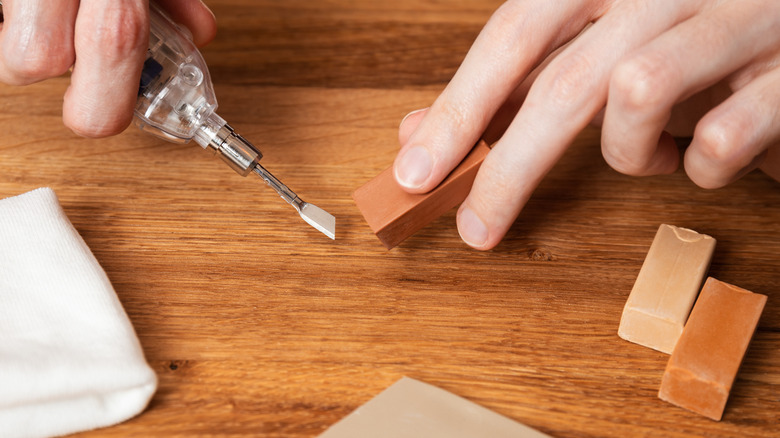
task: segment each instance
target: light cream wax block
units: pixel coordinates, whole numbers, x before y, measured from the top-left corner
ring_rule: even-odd
[[[479,437],[502,438],[549,438],[549,436],[437,387],[406,377],[394,384],[321,434],[318,438],[406,438],[413,437],[436,438],[472,438]]]
[[[714,249],[716,241],[711,237],[688,229],[662,224],[659,228],[624,308],[618,332],[620,338],[670,354],[679,338],[706,275]]]

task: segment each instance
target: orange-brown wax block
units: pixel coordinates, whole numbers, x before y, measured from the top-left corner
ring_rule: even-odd
[[[721,419],[731,388],[765,305],[767,297],[717,280],[709,277],[691,313],[687,324],[668,362],[658,396],[664,400],[717,421]]]
[[[462,202],[469,193],[479,167],[490,149],[484,141],[480,141],[457,167],[433,190],[425,194],[410,194],[403,190],[397,183],[394,177],[392,167],[385,170],[353,193],[353,198],[370,227],[386,248],[391,249],[435,219]]]
[[[658,230],[624,308],[618,332],[620,337],[629,341],[667,353],[671,353],[682,331],[707,272],[716,242],[712,237],[688,229],[662,224]]]

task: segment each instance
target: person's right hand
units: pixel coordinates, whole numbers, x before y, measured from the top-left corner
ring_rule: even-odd
[[[780,4],[775,0],[738,1],[708,0],[647,1],[643,0],[508,0],[495,12],[474,43],[454,77],[429,109],[407,116],[398,132],[402,147],[393,166],[397,184],[409,193],[426,193],[436,187],[466,155],[480,137],[496,142],[481,166],[468,197],[462,203],[457,215],[458,231],[465,242],[480,251],[493,248],[502,239],[546,173],[554,166],[581,130],[591,122],[602,125],[602,155],[612,168],[627,175],[646,176],[675,172],[681,161],[690,180],[704,188],[722,188],[757,167],[780,181],[780,37]],[[682,159],[673,137],[674,133],[693,137]]]
[[[71,83],[64,97],[63,118],[65,125],[81,136],[102,137],[118,134],[130,124],[137,95],[141,71],[148,45],[149,27],[148,0],[3,0],[4,21],[0,26],[0,81],[12,85],[25,85],[62,75],[72,68]],[[158,0],[158,4],[176,21],[190,29],[196,45],[205,45],[216,35],[215,15],[199,0]]]

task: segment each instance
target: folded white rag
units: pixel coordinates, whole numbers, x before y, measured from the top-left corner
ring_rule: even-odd
[[[62,435],[117,424],[142,412],[157,388],[156,376],[145,360],[135,332],[105,273],[81,237],[69,221],[51,189],[41,188],[19,196],[0,200],[0,437],[42,437]]]

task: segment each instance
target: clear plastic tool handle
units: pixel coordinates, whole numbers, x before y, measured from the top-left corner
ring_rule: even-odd
[[[195,138],[201,126],[207,123],[217,109],[217,102],[206,64],[202,56],[192,41],[187,30],[174,23],[157,5],[151,2],[149,6],[150,10],[150,26],[149,47],[143,68],[135,111],[135,121],[139,128],[170,141],[182,143]]]
[[[135,123],[141,129],[169,141],[183,143],[193,140],[203,147],[212,149],[239,174],[246,175],[254,169],[262,155],[254,146],[239,135],[216,112],[217,102],[205,60],[192,41],[189,31],[173,22],[154,2],[150,2],[150,27],[149,46],[140,81],[135,113]]]
[[[140,129],[170,141],[184,143],[194,140],[203,147],[212,149],[239,174],[245,176],[252,172],[256,173],[287,202],[293,206],[305,221],[331,238],[335,239],[335,217],[316,206],[305,202],[290,189],[258,163],[262,155],[252,144],[239,135],[216,112],[217,102],[208,70],[204,59],[194,44],[188,31],[174,23],[154,2],[150,2],[150,27],[149,46],[140,81],[135,113],[135,123]]]

